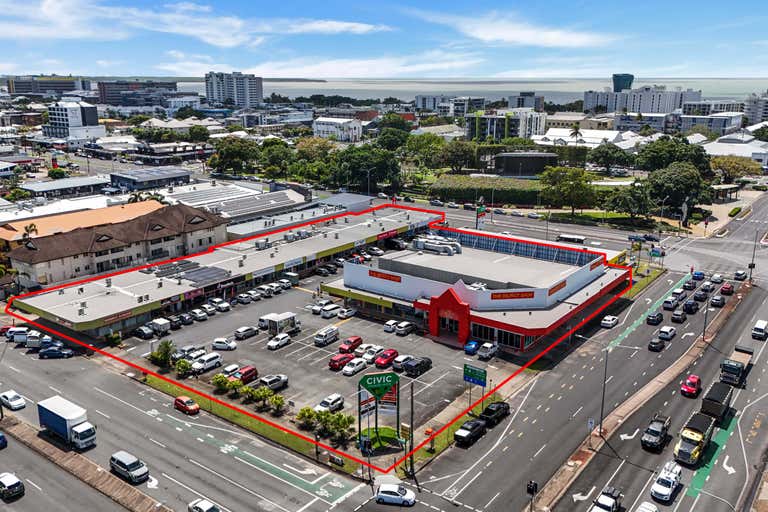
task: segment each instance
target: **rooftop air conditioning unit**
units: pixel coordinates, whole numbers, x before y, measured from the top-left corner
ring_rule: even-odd
[[[84,289],[83,287],[79,287],[78,290],[78,294],[82,294],[84,293]]]
[[[144,300],[147,301],[149,300],[149,295],[147,294],[144,295]]]
[[[64,295],[65,292],[63,288],[58,290],[58,295]]]
[[[80,316],[84,316],[85,314],[85,310],[81,308],[79,309],[78,310],[78,315]]]
[[[161,288],[163,287],[163,283],[162,279],[159,279],[157,284],[157,288]]]
[[[143,301],[143,296],[138,296],[137,298],[137,302],[140,303],[144,302]]]
[[[85,302],[81,302],[80,305],[81,308],[85,308],[87,307],[87,303]]]

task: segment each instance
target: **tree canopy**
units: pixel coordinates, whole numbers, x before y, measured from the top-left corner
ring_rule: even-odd
[[[710,199],[707,185],[698,169],[692,164],[688,162],[674,162],[665,167],[650,174],[647,180],[651,197],[659,204],[663,203],[669,208],[680,210],[686,201],[689,207],[701,202],[708,202]]]
[[[370,171],[370,192],[377,192],[379,183],[390,183],[393,189],[397,190],[399,186],[399,176],[400,168],[393,152],[371,145],[351,146],[335,154],[335,164],[333,172],[333,181],[340,185],[350,184],[360,191],[368,191],[368,171]]]
[[[632,161],[632,157],[623,150],[614,144],[610,143],[605,143],[589,151],[587,158],[588,161],[597,165],[605,168],[607,173],[610,173],[611,167],[615,165],[631,165]]]
[[[408,132],[411,128],[411,124],[398,114],[393,112],[389,112],[384,115],[378,124],[381,129],[389,128],[393,128],[401,130]]]
[[[768,126],[764,126],[754,131],[753,134],[757,139],[761,141],[768,142]]]
[[[409,132],[395,128],[383,128],[376,139],[376,144],[387,150],[394,151],[406,144],[409,137]]]
[[[249,169],[254,162],[259,158],[260,152],[258,144],[253,141],[230,136],[219,139],[215,142],[216,151],[210,159],[208,163],[211,168],[219,172],[231,172],[236,174],[241,173]]]
[[[176,111],[174,115],[175,118],[181,120],[186,119],[190,117],[196,117],[200,119],[205,117],[203,113],[189,106],[183,106]]]
[[[449,142],[442,147],[440,155],[441,161],[446,165],[454,172],[459,172],[463,168],[473,161],[475,152],[474,144],[456,139]]]
[[[299,139],[296,143],[297,158],[309,161],[324,160],[327,158],[334,146],[329,140],[319,137],[307,137]]]
[[[605,209],[619,213],[629,214],[632,224],[637,216],[648,217],[655,207],[655,203],[651,194],[651,190],[646,181],[637,180],[629,186],[618,186],[614,188],[607,198],[604,205]]]
[[[665,168],[675,162],[687,162],[691,164],[702,173],[708,173],[710,169],[709,158],[703,147],[697,145],[693,145],[683,138],[663,136],[657,140],[649,143],[642,147],[639,152],[636,159],[636,163],[639,168],[648,171],[652,171]]]
[[[762,168],[759,163],[747,157],[731,156],[716,156],[711,158],[710,164],[713,171],[719,172],[723,183],[729,184],[742,177],[749,175],[762,175]]]
[[[188,134],[188,140],[191,142],[205,142],[209,140],[210,133],[206,127],[197,125],[189,127]]]
[[[560,167],[549,167],[542,174],[540,180],[543,186],[542,197],[550,204],[567,206],[571,208],[571,215],[574,215],[576,208],[583,208],[593,206],[596,195],[595,188],[591,183],[593,176],[582,168]]]
[[[422,167],[435,168],[440,165],[440,154],[443,147],[446,144],[444,138],[432,133],[426,133],[419,135],[411,135],[407,140],[405,144],[405,153],[411,158],[415,159],[418,165]]]

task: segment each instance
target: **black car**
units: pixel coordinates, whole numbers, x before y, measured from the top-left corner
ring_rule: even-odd
[[[331,274],[330,273],[327,268],[323,267],[318,267],[316,270],[316,274],[323,277],[327,277]]]
[[[699,289],[694,293],[693,298],[696,301],[700,302],[704,302],[708,299],[708,294],[705,290]]]
[[[659,352],[664,349],[665,345],[665,341],[659,338],[654,338],[649,342],[648,346],[648,350],[655,352]]]
[[[194,321],[193,317],[189,314],[187,313],[183,313],[179,315],[178,316],[181,321],[182,325],[191,325]]]
[[[437,199],[432,199],[429,204],[433,206],[441,207],[445,204],[441,201]]]
[[[643,237],[645,241],[654,242],[659,242],[660,238],[654,234],[648,233],[647,233],[643,235]]]
[[[474,211],[476,208],[474,204],[470,203],[467,203],[463,204],[463,209],[465,210]]]
[[[41,340],[39,350],[41,350],[53,347],[63,348],[64,344],[60,341],[54,339],[48,338],[44,338],[46,339]]]
[[[70,358],[74,356],[74,351],[70,349],[61,347],[50,347],[39,351],[39,359],[49,359],[66,358]]]
[[[414,203],[415,201],[413,197],[409,196],[404,196],[403,201],[405,202]]]
[[[133,336],[145,340],[150,339],[154,337],[154,331],[150,327],[146,326],[141,326],[133,331]]]
[[[465,422],[454,434],[454,440],[457,445],[461,445],[468,446],[472,444],[485,434],[486,430],[486,422],[480,419],[476,419]]]
[[[487,426],[491,427],[496,425],[503,420],[503,418],[510,414],[510,407],[508,403],[504,402],[493,402],[487,406],[479,416],[480,419],[485,421]]]
[[[685,311],[679,309],[674,311],[671,317],[671,321],[674,323],[683,323],[687,319],[687,315]]]
[[[403,369],[405,374],[411,377],[417,377],[421,375],[430,369],[432,365],[431,359],[426,357],[419,357],[410,360],[403,364]]]
[[[697,283],[693,280],[687,280],[683,285],[683,289],[688,290],[695,290],[697,285]]]
[[[183,323],[180,317],[176,315],[172,315],[168,317],[168,319],[170,323],[170,327],[175,330],[179,329],[182,327]]]
[[[691,299],[689,299],[684,303],[683,308],[684,312],[688,314],[694,314],[698,312],[700,306],[699,306],[698,302],[695,301]]]
[[[670,418],[659,413],[656,413],[650,421],[641,438],[641,444],[643,448],[651,450],[661,450],[666,443],[669,437],[669,428],[671,423]]]
[[[631,242],[645,242],[646,240],[643,235],[637,234],[632,234],[628,235],[628,240]]]
[[[327,264],[322,267],[323,268],[324,268],[331,274],[336,274],[338,271],[338,267],[334,264]]]
[[[650,313],[646,318],[646,323],[649,325],[658,325],[662,323],[663,319],[663,314],[660,312],[653,312],[655,313]]]
[[[711,299],[710,304],[714,307],[723,307],[725,304],[725,298],[721,295],[716,295]]]
[[[747,272],[740,270],[735,272],[734,273],[734,280],[741,281],[742,281],[746,280],[748,276]]]

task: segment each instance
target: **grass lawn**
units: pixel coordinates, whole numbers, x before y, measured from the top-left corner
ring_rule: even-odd
[[[635,271],[634,275],[647,274],[639,279],[637,279],[633,287],[629,290],[625,296],[628,299],[632,299],[638,295],[647,287],[666,271],[665,270],[657,267],[649,267],[647,263],[641,263]]]
[[[198,395],[196,400],[202,409],[212,414],[244,428],[254,433],[301,454],[314,459],[315,453],[315,445],[296,436],[229,408]],[[148,374],[145,379],[146,384],[173,397],[190,394],[187,390]],[[343,471],[352,474],[358,469],[359,464],[344,458]],[[312,437],[311,433],[304,434]]]
[[[361,435],[370,437],[372,441],[374,450],[383,447],[398,446],[398,438],[396,430],[394,428],[386,426],[379,426],[378,431],[378,437],[377,434],[376,429],[372,428],[368,429],[368,428],[362,430]]]

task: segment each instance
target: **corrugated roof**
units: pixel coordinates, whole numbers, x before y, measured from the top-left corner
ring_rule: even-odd
[[[102,185],[110,184],[110,177],[102,176],[87,176],[83,177],[74,177],[42,182],[25,183],[19,186],[22,189],[37,193],[42,192],[47,192],[71,188]]]

